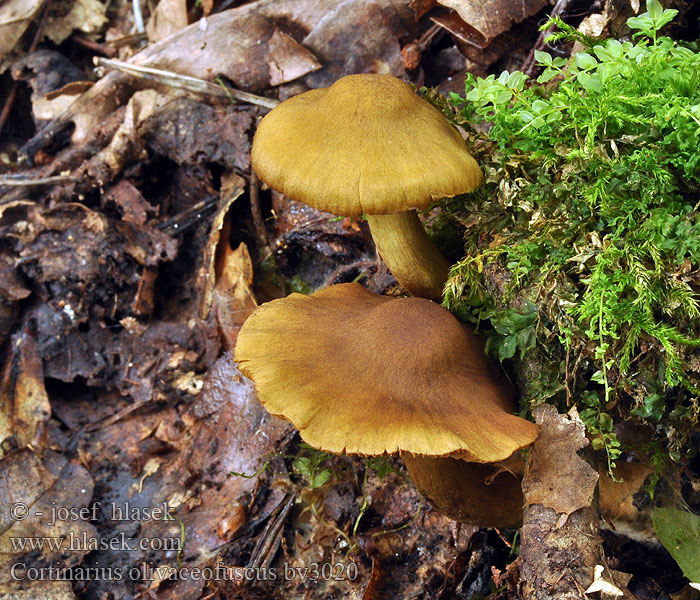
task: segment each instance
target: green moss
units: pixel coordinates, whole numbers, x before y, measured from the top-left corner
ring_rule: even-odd
[[[484,186],[469,196],[445,200],[444,210],[465,231],[465,256],[452,267],[444,298],[445,306],[465,318],[491,326],[490,347],[501,360],[537,351],[541,376],[527,386],[529,404],[547,401],[576,407],[612,463],[620,451],[613,429],[616,419],[634,417],[660,425],[676,458],[688,451],[687,439],[700,414],[698,369],[692,367],[700,337],[700,307],[695,291],[700,283],[700,54],[694,45],[681,45],[657,33],[676,14],[649,0],[646,13],[627,21],[636,41],[591,41],[560,21],[556,38],[576,41],[585,47],[568,62],[538,51],[537,58],[544,70],[536,83],[518,72],[467,80],[465,97],[453,94],[451,119],[469,132],[472,147],[487,176]],[[493,269],[505,272],[494,286]]]

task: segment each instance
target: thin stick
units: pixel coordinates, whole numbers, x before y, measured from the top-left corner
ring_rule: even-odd
[[[522,72],[531,77],[534,76],[536,68],[535,55],[535,50],[541,50],[544,46],[544,40],[551,32],[551,27],[546,30],[541,32],[535,44],[531,49],[521,68]],[[570,0],[558,0],[550,13],[550,17],[559,16],[563,15],[567,10]]]
[[[252,216],[257,235],[265,246],[267,246],[268,242],[266,229],[261,210],[259,200],[259,181],[255,172],[251,165],[249,184],[249,196]]]
[[[88,39],[78,34],[74,34],[71,39],[78,44],[90,50],[90,51],[100,53],[110,58],[117,55],[117,48],[98,43]]]
[[[140,4],[140,0],[132,0],[134,21],[136,30],[140,33],[145,33],[145,28]]]
[[[80,179],[67,175],[56,175],[34,179],[29,179],[22,177],[4,176],[0,176],[0,186],[19,187],[23,186],[27,187],[32,186],[50,185],[56,183],[77,181]]]
[[[110,67],[137,77],[154,81],[164,85],[193,92],[224,98],[232,97],[239,101],[265,107],[271,109],[278,105],[280,101],[255,95],[233,88],[220,86],[198,78],[169,71],[147,67],[133,65],[125,62],[101,57],[94,57],[93,61],[96,66]]]

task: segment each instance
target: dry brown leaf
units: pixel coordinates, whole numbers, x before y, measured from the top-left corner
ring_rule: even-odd
[[[148,38],[151,43],[160,41],[164,39],[187,26],[188,24],[187,8],[185,0],[160,0],[155,10],[146,25],[146,30]]]
[[[230,225],[226,221],[226,217],[233,202],[242,194],[245,187],[245,180],[231,172],[225,174],[222,178],[222,187],[220,207],[213,219],[202,267],[198,275],[198,287],[203,290],[200,314],[203,319],[207,318],[212,307],[213,299],[213,292],[222,271],[222,264],[219,256],[226,256],[226,251],[230,252],[227,235]]]
[[[346,0],[331,10],[303,40],[304,46],[310,48],[323,64],[323,69],[309,74],[304,78],[310,87],[328,87],[339,78],[349,74],[366,72],[388,74],[400,77],[405,73],[398,37],[407,33],[397,11],[389,11],[379,2],[360,0]]]
[[[94,486],[91,477],[84,468],[49,450],[41,461],[30,449],[15,451],[0,460],[0,583],[0,593],[25,589],[32,590],[32,584],[18,579],[24,570],[16,565],[24,563],[27,567],[36,566],[38,562],[58,568],[79,565],[87,550],[77,540],[98,540],[95,527],[86,520],[93,515],[79,512],[89,506]],[[41,549],[19,551],[18,545],[29,539],[52,539],[57,546],[52,549],[46,541]],[[62,507],[76,510],[75,517],[63,519],[54,510]],[[34,592],[33,598],[43,597]],[[15,577],[10,576],[13,565]]]
[[[288,21],[298,27],[310,30],[328,9],[326,5],[340,0],[309,0],[305,2],[263,0],[210,16],[181,30],[164,40],[151,45],[131,58],[130,62],[139,66],[163,69],[212,81],[221,76],[226,77],[240,87],[254,92],[270,86],[271,76],[270,64],[287,63],[295,59],[289,56],[289,44],[284,49],[284,54],[279,56],[279,44],[274,42],[271,49],[269,41],[277,30],[275,23]],[[72,137],[74,142],[84,141],[102,120],[119,106],[127,102],[135,87],[135,81],[129,76],[114,70],[74,102],[67,112],[59,118],[60,122],[74,121],[77,125]],[[294,50],[297,62],[306,65],[306,72],[318,67],[318,63],[308,50],[296,43]],[[294,70],[292,74],[297,77],[300,71]]]
[[[436,4],[438,0],[410,0],[409,5],[411,9],[415,12],[415,20],[417,21],[430,11]]]
[[[12,337],[10,354],[7,359],[0,383],[0,442],[14,437],[15,447],[21,448],[29,446],[42,453],[46,440],[46,425],[51,413],[48,397],[44,385],[43,366],[36,342],[33,338],[25,333],[18,333]],[[0,443],[0,459],[5,455],[4,445]]]
[[[246,245],[242,243],[234,250],[230,248],[228,241],[223,241],[224,247],[220,262],[220,269],[216,285],[212,294],[212,303],[216,313],[217,322],[221,331],[224,342],[224,347],[228,350],[233,350],[238,333],[243,323],[256,306],[255,299],[252,292],[253,274],[252,261]]]
[[[4,72],[9,66],[5,59],[13,49],[18,41],[22,36],[40,9],[43,4],[43,0],[8,0],[0,4],[0,74]]]
[[[57,18],[49,18],[47,21],[45,31],[48,38],[56,44],[60,44],[68,38],[74,30],[78,30],[84,33],[98,33],[107,22],[106,11],[108,6],[98,0],[75,0],[71,9],[68,13]]]
[[[584,460],[578,455],[578,451],[590,444],[585,435],[585,426],[576,413],[567,416],[559,415],[554,407],[546,406],[537,412],[536,422],[543,428],[534,446],[533,458],[528,465],[527,474],[523,481],[523,491],[526,505],[539,504],[552,509],[560,514],[569,515],[582,507],[590,507],[598,480],[598,473]],[[537,452],[538,447],[547,447],[547,452]]]
[[[513,2],[509,0],[438,0],[439,4],[454,9],[464,21],[473,27],[489,40],[508,30],[513,23],[518,23],[538,12],[547,4],[547,0],[524,0],[520,2]]]
[[[290,36],[276,28],[268,42],[269,48],[268,62],[270,81],[270,86],[276,86],[296,79],[310,72],[321,68],[321,64],[311,52],[304,53],[303,48]]]

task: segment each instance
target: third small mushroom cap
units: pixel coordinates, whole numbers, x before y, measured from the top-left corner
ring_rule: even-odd
[[[482,182],[482,173],[459,133],[436,108],[420,97],[405,83],[389,75],[360,74],[344,77],[328,88],[311,90],[284,101],[262,120],[255,135],[251,155],[252,165],[261,180],[289,197],[334,214],[352,216],[366,215],[379,251],[397,280],[414,295],[436,299],[440,298],[449,265],[429,240],[414,210],[427,207],[432,201],[472,191]]]
[[[296,294],[261,305],[248,319],[239,333],[234,356],[244,374],[253,380],[260,400],[270,413],[281,416],[293,423],[305,441],[316,448],[336,453],[376,455],[401,451],[430,456],[458,456],[474,462],[493,462],[505,459],[519,449],[532,443],[539,433],[537,425],[512,414],[512,392],[500,372],[483,352],[483,342],[440,305],[420,298],[391,298],[371,293],[358,284],[340,284],[317,292],[311,296]]]

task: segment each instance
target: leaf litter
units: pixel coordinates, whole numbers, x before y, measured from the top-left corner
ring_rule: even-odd
[[[15,597],[78,598],[252,598],[259,597],[302,598],[467,597],[491,592],[492,577],[502,583],[510,542],[500,534],[457,525],[423,503],[396,460],[386,469],[357,458],[323,457],[315,475],[298,467],[304,451],[289,424],[265,413],[230,357],[238,329],[257,303],[295,291],[309,292],[337,282],[359,280],[378,293],[393,289],[394,280],[377,257],[365,223],[335,218],[261,188],[250,174],[250,140],[263,108],[206,93],[192,93],[114,69],[93,82],[92,75],[44,49],[22,56],[20,36],[38,17],[40,5],[10,1],[0,13],[0,27],[19,24],[0,46],[2,65],[13,61],[12,78],[30,85],[35,136],[0,147],[27,162],[8,168],[42,184],[13,187],[0,178],[0,340],[6,349],[0,386],[0,578]],[[46,20],[46,37],[120,56],[132,65],[158,69],[278,100],[357,71],[430,78],[431,43],[460,60],[443,60],[439,85],[466,66],[496,64],[527,38],[513,24],[535,17],[543,2],[530,2],[520,13],[504,2],[491,2],[488,14],[469,2],[420,3],[389,0],[266,0],[225,6],[210,1],[190,10],[181,3],[161,0],[146,23],[150,44],[138,52],[139,35],[117,48],[109,40],[125,38],[134,20],[127,3],[116,4],[105,36],[104,8],[82,0],[62,5],[63,15]],[[20,579],[9,571],[20,562],[26,568],[73,568],[71,582]],[[59,548],[22,553],[13,539],[61,539]],[[48,525],[44,515],[59,506],[74,509],[77,516]],[[423,39],[418,56],[407,65],[400,50]],[[420,38],[432,22],[440,24],[442,35]],[[19,502],[28,505],[26,520],[8,510]],[[215,577],[182,577],[204,568]],[[69,539],[86,540],[67,549]]]

